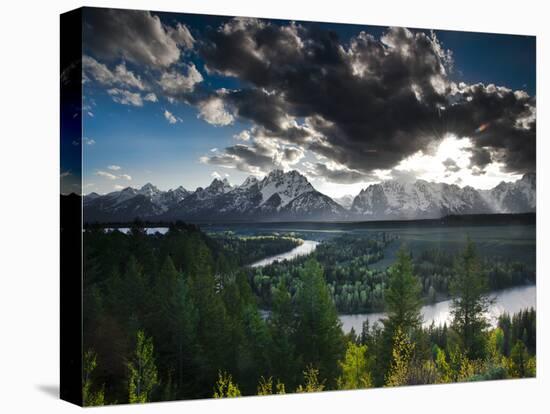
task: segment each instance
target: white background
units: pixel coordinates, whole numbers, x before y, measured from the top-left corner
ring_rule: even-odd
[[[81,2],[64,0],[35,2],[13,0],[3,3],[0,26],[1,85],[0,92],[0,221],[0,413],[71,413],[80,409],[58,399],[58,333],[59,293],[58,289],[59,245],[58,227],[59,161],[59,65],[59,13],[81,6]],[[549,266],[549,236],[545,231],[550,219],[544,206],[549,206],[547,184],[549,150],[547,141],[550,53],[549,10],[545,10],[545,1],[436,1],[340,0],[328,2],[288,0],[256,1],[232,0],[159,0],[89,1],[84,5],[150,9],[172,11],[418,27],[537,35],[537,80],[538,172],[537,177],[538,247],[538,375],[537,379],[345,392],[329,392],[312,395],[292,395],[281,397],[253,397],[220,401],[198,401],[104,408],[110,412],[169,413],[181,412],[204,413],[223,409],[224,413],[351,412],[493,413],[550,413],[550,389],[548,304],[550,297],[545,272]]]

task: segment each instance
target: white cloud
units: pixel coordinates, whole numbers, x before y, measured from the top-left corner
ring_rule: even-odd
[[[131,92],[130,91],[117,88],[112,88],[107,91],[114,101],[118,103],[126,105],[139,106],[139,107],[143,106],[143,101],[140,94]]]
[[[223,126],[228,125],[232,123],[234,119],[233,115],[226,110],[224,103],[222,99],[218,97],[213,97],[204,101],[199,104],[199,112],[198,117],[203,119],[207,122],[213,125],[218,126]]]
[[[115,69],[116,80],[120,83],[130,87],[134,87],[140,90],[144,90],[145,86],[141,79],[132,72],[127,69],[125,63],[120,63],[122,64],[117,65]]]
[[[189,49],[193,48],[195,41],[187,26],[178,23],[176,27],[169,29],[169,33],[173,40],[179,45]]]
[[[151,92],[144,96],[146,97],[142,98],[146,101],[151,102],[157,102],[158,100],[156,94]]]
[[[224,148],[221,152],[209,150],[214,154],[198,158],[201,163],[232,169],[236,169],[257,175],[262,175],[276,168],[287,170],[293,168],[305,155],[304,150],[298,147],[280,144],[277,140],[258,136],[249,144],[238,144]]]
[[[82,58],[82,64],[83,70],[85,75],[90,75],[98,82],[102,84],[112,84],[114,79],[114,74],[110,71],[106,65],[99,62],[90,56],[84,55]]]
[[[96,171],[95,175],[111,180],[116,180],[117,178],[117,176],[111,173],[105,171],[99,170],[97,171]]]
[[[233,134],[233,138],[238,140],[245,141],[249,141],[251,137],[251,135],[249,131],[248,130],[244,130],[239,133],[234,135]]]
[[[216,171],[215,171],[211,173],[211,177],[215,179],[221,179],[221,175]]]
[[[95,174],[96,175],[105,178],[109,180],[118,180],[120,179],[129,181],[133,180],[131,176],[127,174],[123,174],[117,175],[113,173],[106,171],[101,170],[97,170]],[[116,165],[111,165],[107,167],[107,168],[112,171],[118,171],[122,168],[121,167]]]
[[[60,176],[62,178],[64,178],[70,176],[71,174],[70,170],[68,170],[66,171],[61,173]]]
[[[420,179],[433,182],[441,182],[463,186],[468,185],[478,189],[489,189],[497,185],[502,181],[514,181],[520,178],[520,175],[505,172],[505,165],[497,161],[490,162],[482,170],[471,162],[473,155],[474,144],[470,138],[458,138],[453,135],[448,135],[427,151],[420,151],[404,159],[393,170],[380,170],[377,174],[381,180],[390,179],[395,179],[405,182]]]
[[[170,111],[166,110],[164,112],[164,116],[167,121],[171,124],[173,124],[177,123],[180,119],[175,117]]]
[[[181,53],[179,46],[184,44],[188,45],[190,41],[186,36],[185,29],[178,27],[174,28],[164,24],[159,17],[148,11],[108,9],[88,9],[86,23],[83,27],[88,40],[87,45],[93,51],[95,55],[114,60],[122,58],[135,63],[148,65],[159,68],[166,67],[175,63],[180,59]]]
[[[187,93],[192,92],[196,84],[202,82],[203,78],[199,71],[196,68],[194,64],[191,64],[186,66],[187,73],[183,74],[175,71],[167,72],[163,73],[158,83],[165,92],[170,95],[176,96]]]
[[[146,87],[144,83],[139,76],[135,75],[132,71],[128,70],[124,62],[117,65],[113,71],[108,68],[105,64],[101,63],[89,56],[85,55],[82,60],[83,70],[85,74],[91,76],[98,82],[103,85],[109,86],[116,85],[144,90]]]
[[[83,137],[82,140],[84,144],[89,145],[93,145],[97,142],[95,140],[91,138]]]
[[[119,191],[125,188],[124,186],[119,184],[116,184],[113,186],[114,190]]]

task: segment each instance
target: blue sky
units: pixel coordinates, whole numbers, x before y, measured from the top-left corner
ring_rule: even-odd
[[[487,188],[503,179],[512,180],[534,169],[535,37],[424,30],[389,29],[385,27],[262,20],[236,20],[226,17],[98,9],[88,9],[84,14],[83,160],[83,192],[107,193],[127,186],[139,187],[149,181],[164,190],[182,185],[189,190],[208,185],[214,177],[227,177],[232,184],[239,184],[250,174],[261,176],[273,168],[298,169],[320,190],[332,196],[354,194],[372,182],[398,177],[419,178]],[[336,89],[333,75],[342,73],[343,82]],[[433,171],[426,171],[420,165],[433,163]]]

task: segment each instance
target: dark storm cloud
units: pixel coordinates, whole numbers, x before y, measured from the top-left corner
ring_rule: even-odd
[[[491,85],[477,84],[473,85],[459,85],[458,91],[455,95],[456,102],[447,109],[445,117],[457,135],[471,137],[475,147],[473,154],[472,162],[479,167],[483,167],[488,164],[487,160],[493,153],[493,158],[504,163],[507,171],[522,173],[534,171],[536,160],[536,127],[535,114],[536,100],[525,93]]]
[[[323,178],[331,182],[343,184],[350,184],[371,179],[373,179],[373,177],[363,173],[345,168],[346,167],[329,167],[323,163],[318,162],[313,164],[309,163],[306,163],[307,173],[309,176]]]
[[[444,50],[434,35],[397,28],[388,29],[379,39],[363,32],[344,45],[336,34],[313,25],[304,27],[297,24],[277,25],[254,19],[233,19],[216,30],[212,30],[198,49],[208,70],[222,75],[238,77],[245,86],[240,90],[225,94],[224,100],[236,116],[252,121],[264,136],[298,144],[361,174],[367,174],[377,169],[390,169],[403,159],[428,146],[448,133],[471,137],[476,149],[497,152],[509,170],[522,171],[534,167],[534,121],[530,117],[535,105],[534,98],[490,85],[457,86],[448,80],[448,71],[452,61],[450,53]],[[475,132],[483,124],[491,125],[480,133]]]
[[[450,158],[448,158],[441,163],[446,167],[446,171],[451,172],[456,172],[460,171],[460,168],[454,160]]]
[[[472,154],[470,158],[470,167],[477,167],[482,170],[489,164],[492,162],[491,152],[486,148],[475,148],[475,147],[470,150]]]
[[[218,165],[230,168],[235,168],[242,171],[256,173],[254,172],[268,171],[275,168],[274,158],[271,154],[264,152],[262,148],[246,146],[248,145],[237,144],[237,145],[225,148],[224,153],[211,156],[202,160],[209,164]]]
[[[200,159],[204,163],[237,169],[241,171],[259,174],[266,173],[277,168],[283,168],[294,164],[303,158],[304,154],[302,149],[296,147],[282,146],[269,140],[262,138],[257,138],[251,145],[241,144],[226,147],[223,152],[206,157]]]
[[[85,10],[84,19],[84,27],[85,43],[97,57],[108,59],[126,59],[134,63],[143,64],[155,67],[166,67],[178,61],[180,54],[180,48],[188,48],[193,47],[194,39],[187,27],[179,24],[175,27],[165,26],[158,16],[152,15],[149,11],[89,8]]]
[[[285,160],[292,163],[297,161],[303,157],[303,151],[297,148],[294,148],[290,147],[288,148],[284,148],[283,152],[284,160]]]
[[[281,125],[287,113],[284,100],[280,97],[274,94],[269,94],[257,89],[242,89],[244,90],[233,91],[226,94],[224,98],[229,105],[234,108],[236,115],[250,120],[266,129],[275,133],[283,129]]]

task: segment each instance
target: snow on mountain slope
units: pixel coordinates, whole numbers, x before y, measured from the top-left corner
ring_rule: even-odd
[[[515,182],[502,182],[490,190],[480,191],[481,195],[491,208],[492,210],[503,213],[528,212],[536,210],[536,179],[535,174],[530,173],[524,175],[521,179]]]
[[[333,219],[336,217],[342,217],[345,212],[345,209],[329,197],[315,190],[303,193],[285,205],[282,210],[282,214],[287,217],[300,217],[304,219],[314,219],[318,220],[327,219]]]
[[[138,189],[130,187],[103,195],[92,193],[83,198],[86,221],[127,221],[135,218],[165,220],[331,220],[375,220],[439,218],[449,214],[518,213],[536,211],[536,178],[534,174],[527,174],[520,180],[510,183],[502,183],[490,190],[477,190],[473,188],[419,180],[412,182],[387,181],[370,185],[359,193],[352,201],[339,199],[340,203],[317,191],[302,174],[296,171],[284,172],[280,170],[274,170],[262,179],[248,177],[240,186],[232,186],[227,179],[214,179],[207,188],[197,188],[193,193],[181,187],[171,190],[163,191],[149,183]],[[343,208],[343,204],[350,205],[349,209]]]
[[[469,186],[463,187],[441,183],[434,183],[418,180],[412,183],[401,183],[397,181],[387,181],[369,186],[360,192],[353,202],[350,210],[358,216],[370,219],[408,219],[437,218],[451,214],[510,213],[530,212],[535,210],[535,177],[532,173],[513,183],[502,183],[490,190],[482,191]]]
[[[343,207],[347,209],[349,209],[351,206],[353,202],[354,198],[354,195],[348,195],[350,194],[339,197],[336,197],[332,199]]]
[[[210,220],[243,220],[247,219],[264,220],[271,220],[283,215],[283,209],[291,202],[301,195],[308,193],[317,193],[312,199],[320,196],[306,178],[296,171],[284,172],[280,170],[274,170],[260,180],[254,177],[248,177],[240,186],[232,187],[225,186],[223,191],[219,190],[220,184],[216,180],[206,189],[199,188],[196,192],[179,203],[166,214],[167,219]]]
[[[291,201],[302,194],[307,192],[314,191],[313,187],[304,176],[294,170],[287,173],[285,173],[281,170],[273,170],[259,183],[259,188],[262,195],[262,204],[267,202],[276,193],[280,199],[280,207],[283,207]]]

